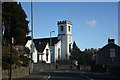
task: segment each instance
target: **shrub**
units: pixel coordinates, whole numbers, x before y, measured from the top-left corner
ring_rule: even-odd
[[[3,47],[2,58],[2,68],[4,69],[8,69],[10,64],[11,59],[10,56],[10,46],[6,46],[8,47]],[[16,51],[13,51],[12,54],[12,65],[15,64],[18,66],[20,66],[19,56],[18,56]]]
[[[30,60],[28,60],[30,59],[25,56],[22,56],[21,54],[20,59],[21,63],[22,61],[21,65],[25,67],[28,67],[29,63]]]

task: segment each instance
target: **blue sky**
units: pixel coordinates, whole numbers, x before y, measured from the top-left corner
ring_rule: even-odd
[[[33,3],[34,15],[34,38],[38,38],[49,37],[50,33],[50,31],[54,30],[55,32],[51,35],[53,36],[57,36],[58,32],[57,21],[64,20],[69,20],[71,21],[73,25],[72,30],[73,41],[75,41],[80,49],[83,50],[86,48],[100,48],[106,44],[107,44],[107,39],[110,38],[114,38],[116,43],[118,44],[118,6],[117,2],[35,2]],[[21,4],[26,13],[28,17],[28,20],[32,19],[31,18],[30,12],[31,12],[30,6],[30,2],[21,2]],[[29,27],[31,27],[31,25],[29,22]]]

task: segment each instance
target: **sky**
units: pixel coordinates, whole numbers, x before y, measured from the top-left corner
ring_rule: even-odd
[[[83,50],[86,48],[100,48],[107,44],[108,37],[109,38],[113,38],[115,39],[115,43],[118,44],[118,3],[116,2],[33,2],[33,14],[34,34],[34,38],[42,38],[49,37],[50,35],[50,31],[54,31],[56,32],[52,33],[52,37],[56,37],[58,34],[58,30],[57,21],[59,21],[68,20],[72,22],[72,33],[73,41],[75,41],[78,47],[82,50]],[[27,19],[30,21],[29,26],[31,30],[31,15],[30,2],[21,2],[21,4],[28,17]]]

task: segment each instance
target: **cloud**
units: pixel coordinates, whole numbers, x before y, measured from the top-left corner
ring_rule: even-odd
[[[96,20],[93,20],[89,21],[84,22],[89,25],[89,26],[93,28],[94,27],[96,26],[97,22]]]

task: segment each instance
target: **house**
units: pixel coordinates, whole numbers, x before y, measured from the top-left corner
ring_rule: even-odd
[[[26,44],[26,48],[27,46],[32,52],[31,51],[32,57],[32,61],[33,59],[34,63],[36,63],[40,61],[45,61],[47,63],[53,63],[57,61],[58,60],[69,60],[69,58],[72,48],[72,23],[70,21],[66,20],[62,21],[58,21],[57,23],[58,27],[58,36],[56,37],[51,37],[51,36],[47,38],[41,38],[33,39],[34,48],[33,46],[31,49],[32,40],[28,40]]]
[[[96,64],[99,65],[103,65],[103,67],[107,67],[106,68],[109,73],[111,69],[113,67],[120,67],[120,46],[117,45],[113,42],[116,40],[112,39],[108,39],[108,44],[107,44],[100,49],[99,50],[96,55]]]

